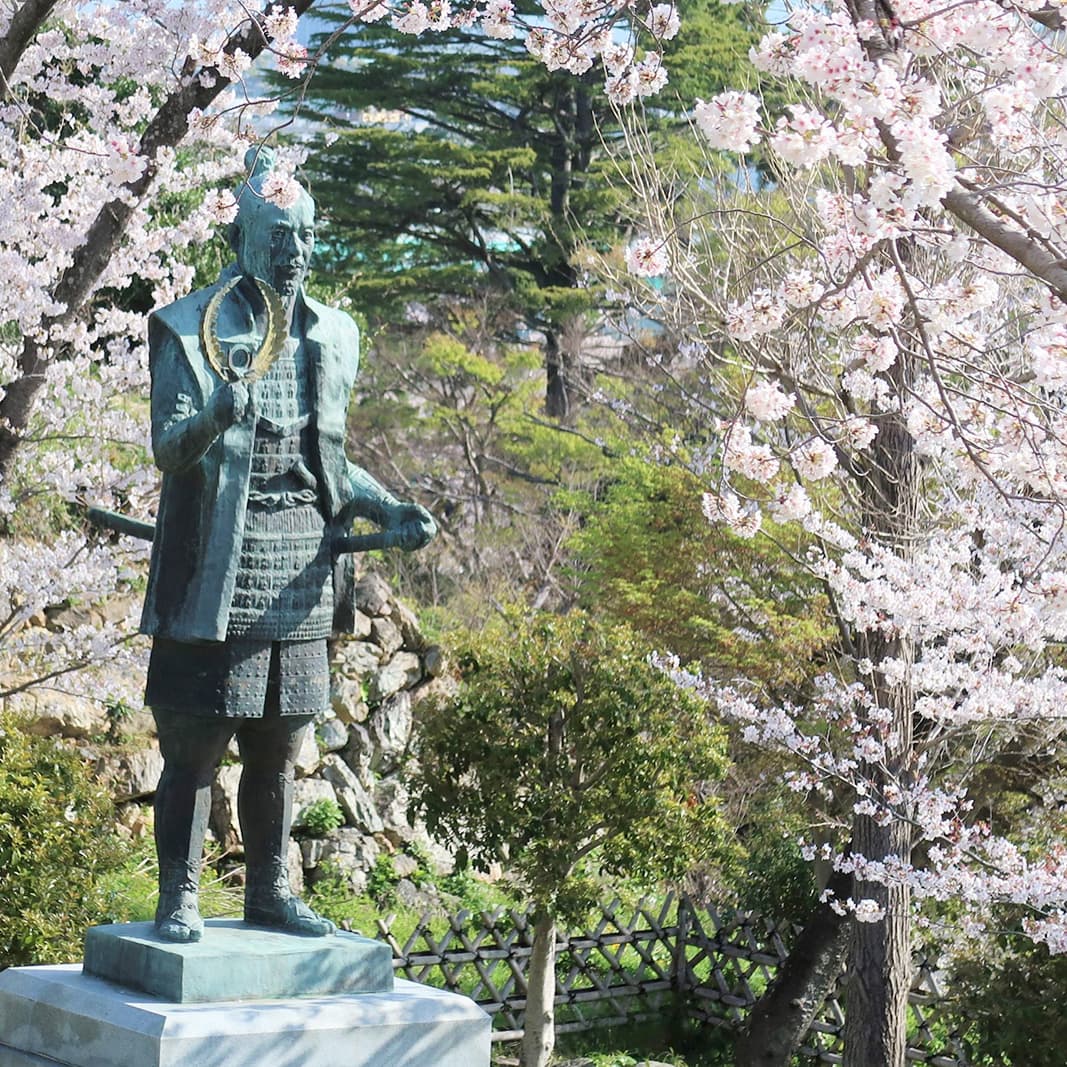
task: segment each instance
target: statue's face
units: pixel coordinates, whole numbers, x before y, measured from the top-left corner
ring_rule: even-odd
[[[307,274],[314,245],[314,220],[312,203],[308,197],[302,197],[292,208],[282,209],[270,203],[262,203],[246,218],[239,220],[233,245],[241,272],[269,282],[285,300],[292,300],[301,287]]]

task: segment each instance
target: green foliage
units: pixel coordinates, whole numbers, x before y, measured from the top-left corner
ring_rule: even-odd
[[[729,836],[710,788],[724,773],[726,762],[721,733],[708,722],[705,708],[648,663],[648,649],[624,627],[599,626],[587,615],[520,617],[513,613],[455,651],[462,683],[456,696],[423,705],[419,765],[412,787],[413,804],[433,835],[457,848],[461,859],[482,870],[499,861],[513,871],[536,906],[564,918],[581,914],[600,895],[600,874],[648,885],[684,874],[695,862],[727,854]]]
[[[1062,1067],[1067,1039],[1067,1023],[1062,1008],[1063,991],[1067,982],[1067,954],[1051,955],[1045,945],[1037,945],[1020,932],[1017,919],[1001,914],[998,919],[1005,922],[1000,932],[974,943],[969,953],[955,957],[950,964],[950,976],[946,982],[953,1015],[970,1023],[965,1038],[974,1062],[1005,1067]]]
[[[383,564],[397,568],[395,583],[423,606],[442,605],[464,624],[481,626],[492,602],[532,598],[546,581],[546,571],[558,562],[558,547],[572,520],[567,510],[557,507],[555,497],[561,486],[584,490],[608,473],[604,451],[592,439],[594,432],[563,432],[537,415],[541,402],[538,353],[528,346],[498,344],[486,335],[493,329],[473,314],[458,314],[451,328],[382,337],[361,377],[362,399],[351,408],[349,430],[352,450],[371,471],[392,471],[395,483],[419,486],[438,518],[443,533],[426,550],[408,555],[392,553]]]
[[[54,741],[26,734],[12,715],[0,715],[0,966],[69,961],[79,958],[85,928],[113,917],[104,878],[124,867],[128,849],[114,836],[112,800],[92,779],[88,769],[76,753]]]
[[[344,814],[336,801],[328,797],[314,802],[302,811],[297,828],[299,832],[311,837],[322,837],[344,824]]]
[[[724,524],[710,524],[701,512],[702,481],[685,467],[659,465],[631,457],[616,462],[610,483],[588,507],[583,526],[570,544],[582,563],[580,585],[583,602],[607,617],[626,622],[686,662],[698,662],[707,672],[724,677],[742,676],[763,684],[769,691],[792,695],[803,688],[831,651],[838,635],[819,583],[788,559],[778,545],[766,538],[746,540],[733,535]]]
[[[106,742],[113,745],[121,745],[128,740],[127,729],[135,713],[133,708],[121,700],[108,700],[105,706],[106,721],[107,725],[105,735]]]
[[[152,841],[146,837],[132,847],[122,865],[102,876],[102,889],[110,903],[110,921],[139,922],[153,920],[158,896],[158,866]],[[216,875],[214,864],[221,857],[208,855],[202,867],[199,888],[200,911],[205,918],[241,915],[243,901],[243,890],[229,879]]]
[[[559,1059],[590,1060],[595,1067],[631,1067],[649,1060],[677,1067],[731,1067],[734,1063],[732,1034],[725,1029],[697,1025],[687,1018],[664,1011],[656,1021],[601,1028],[575,1033],[561,1033],[557,1039],[556,1054]]]
[[[390,907],[396,903],[396,887],[400,880],[396,872],[391,854],[382,853],[376,860],[374,865],[368,875],[366,890],[367,896],[381,907]]]
[[[738,828],[738,838],[746,853],[730,875],[738,908],[754,911],[780,921],[805,922],[818,903],[818,890],[811,863],[803,859],[798,840],[810,837],[810,812],[800,808],[795,795],[778,783],[765,785],[751,797],[744,812],[744,821]]]

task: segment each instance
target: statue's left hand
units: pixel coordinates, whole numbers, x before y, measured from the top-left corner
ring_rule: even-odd
[[[396,545],[404,550],[409,551],[424,547],[437,534],[437,525],[431,514],[427,509],[416,503],[399,503],[389,507],[385,529],[394,535]]]

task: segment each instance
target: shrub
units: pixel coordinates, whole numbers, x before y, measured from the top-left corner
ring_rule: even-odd
[[[314,802],[304,809],[300,816],[298,829],[306,835],[312,837],[322,837],[344,824],[344,815],[336,800],[325,798]]]
[[[112,800],[75,751],[51,739],[27,735],[12,715],[0,715],[0,966],[78,960],[86,927],[115,919],[114,902],[104,881],[124,866],[129,851],[115,836]]]

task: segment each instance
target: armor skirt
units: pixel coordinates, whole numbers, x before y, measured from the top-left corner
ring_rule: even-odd
[[[276,715],[318,715],[329,707],[329,669],[326,639],[275,641],[237,638],[218,643],[196,644],[157,638],[153,641],[144,703],[150,707],[209,717],[256,717]]]

